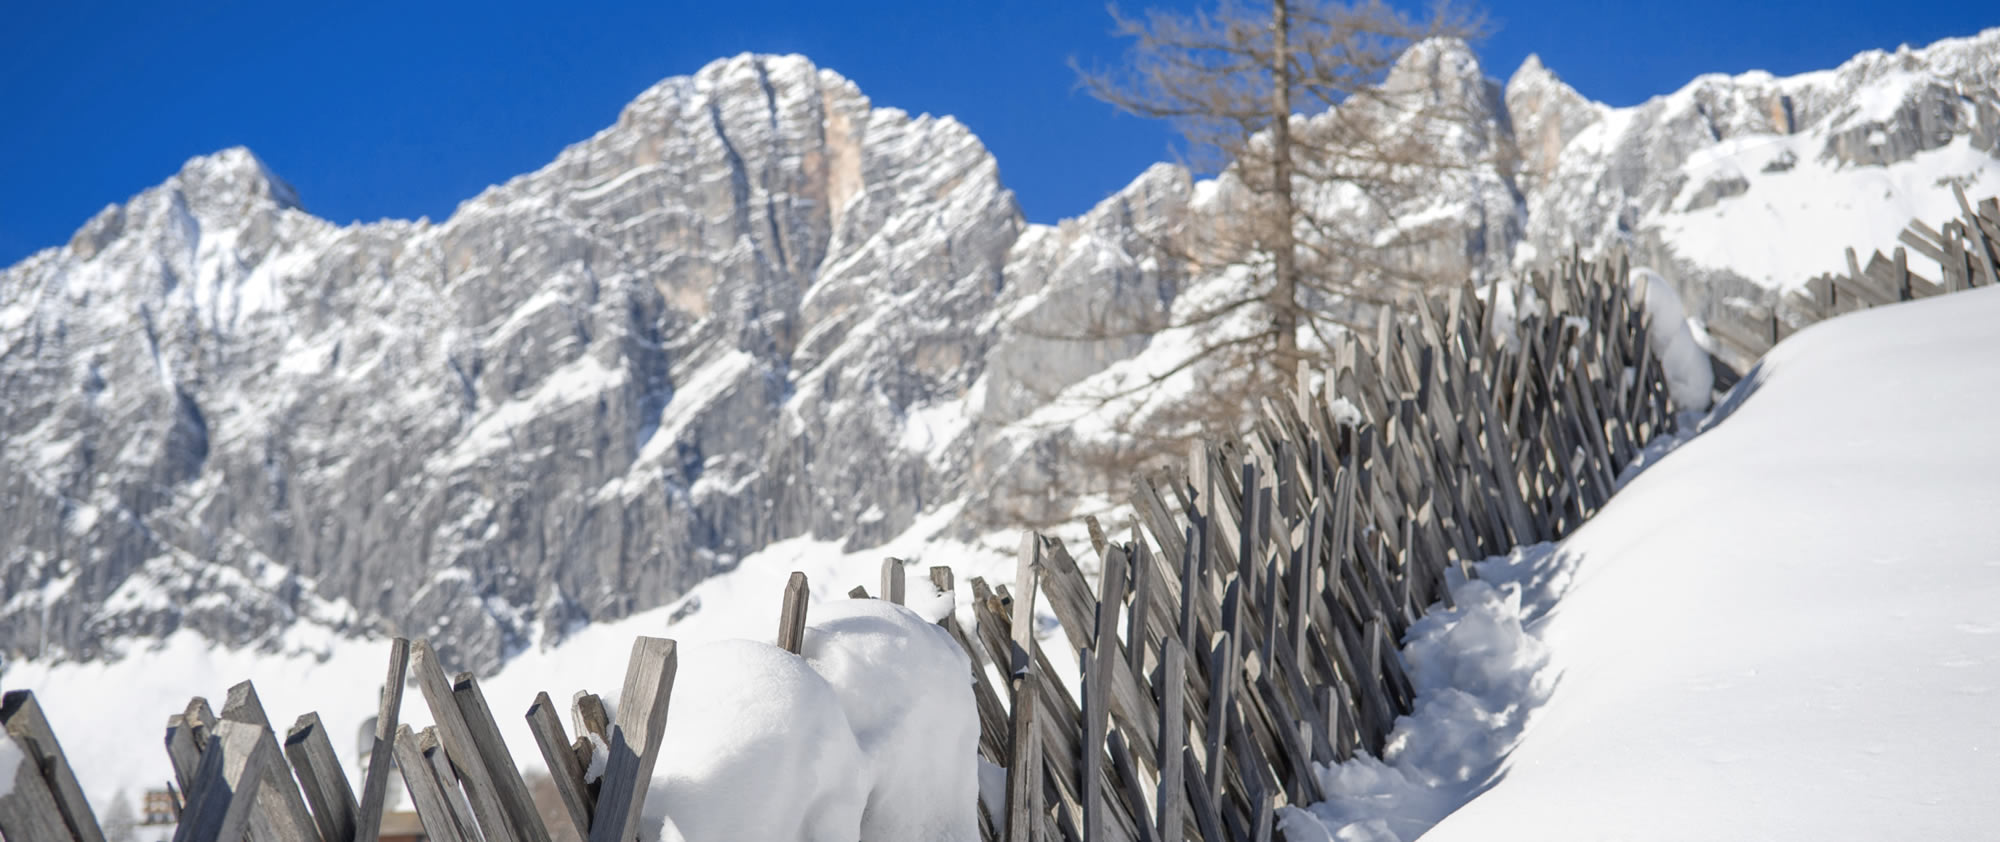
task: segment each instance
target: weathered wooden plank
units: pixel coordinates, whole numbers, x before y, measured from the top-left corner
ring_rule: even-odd
[[[1187,787],[1182,780],[1185,774],[1184,753],[1188,751],[1187,722],[1184,707],[1187,682],[1187,654],[1179,639],[1169,636],[1162,640],[1160,695],[1160,737],[1158,751],[1160,775],[1156,792],[1157,828],[1162,842],[1182,842],[1186,817]]]
[[[1024,665],[1012,678],[1012,733],[1014,738],[1010,747],[1005,803],[1005,839],[1009,842],[1038,842],[1037,830],[1042,812],[1043,791],[1039,750],[1041,729],[1037,725],[1035,717],[1040,678],[1038,673]]]
[[[1996,265],[1994,254],[1994,246],[1980,222],[1980,217],[1967,200],[1962,187],[1954,181],[1952,187],[1954,195],[1966,220],[1966,227],[1970,234],[1969,239],[1973,245],[1972,250],[1976,258],[1975,263],[1984,269],[1987,286],[2000,285],[2000,265]]]
[[[444,791],[430,762],[421,749],[418,738],[406,723],[397,726],[391,749],[396,766],[404,780],[414,808],[430,842],[469,842],[451,810]]]
[[[619,697],[617,723],[611,735],[609,760],[591,825],[590,842],[628,842],[638,827],[646,793],[659,754],[678,662],[674,640],[639,636],[633,643],[623,686]],[[794,574],[802,586],[804,576]]]
[[[252,836],[272,842],[312,842],[318,838],[313,819],[293,778],[285,764],[267,715],[251,682],[245,681],[231,687],[216,726],[218,732],[227,724],[234,723],[258,730],[277,762],[268,767],[269,780],[264,781],[250,820]],[[231,765],[241,762],[235,754],[228,758]]]
[[[849,590],[847,594],[850,599],[867,599],[872,598],[864,586],[856,586]]]
[[[1145,675],[1145,656],[1159,636],[1152,634],[1153,581],[1158,575],[1157,564],[1135,524],[1132,531],[1132,597],[1127,620],[1125,640],[1128,672],[1135,677]]]
[[[1103,791],[1103,764],[1100,758],[1109,728],[1107,680],[1105,666],[1109,659],[1087,648],[1079,652],[1082,681],[1084,726],[1079,755],[1076,759],[1081,780],[1082,829],[1084,842],[1105,842],[1109,836]]]
[[[78,842],[104,842],[104,836],[61,746],[31,690],[13,690],[0,697],[0,722],[4,722],[6,734],[37,763],[65,825]]]
[[[11,783],[4,792],[0,792],[0,835],[7,839],[34,840],[38,842],[72,842],[76,839],[48,782],[44,777],[36,756],[36,749],[24,739],[8,735],[0,736],[7,743],[6,750],[0,750],[0,762],[9,762],[7,755],[11,754],[12,768],[0,769],[0,776]]]
[[[191,728],[186,724],[185,715],[176,713],[169,717],[165,738],[166,748],[175,777],[175,781],[183,793],[189,791],[193,785],[195,775],[201,761],[201,751],[193,741]]]
[[[283,762],[273,741],[264,739],[265,730],[239,722],[218,723],[202,754],[202,761],[195,777],[197,787],[189,793],[188,806],[176,828],[174,842],[235,842],[250,834],[257,802]]]
[[[1010,620],[1011,643],[1010,652],[1010,672],[1017,675],[1028,669],[1034,644],[1034,604],[1043,567],[1043,543],[1039,535],[1031,532],[1024,534],[1017,560],[1016,589]],[[1022,737],[1017,730],[1016,741]]]
[[[1899,234],[1898,241],[1935,261],[1942,262],[1944,258],[1944,253],[1938,244],[1926,239],[1913,229],[1906,229]]]
[[[457,702],[452,684],[428,640],[419,640],[414,644],[411,667],[427,705],[433,716],[439,741],[448,759],[463,781],[476,823],[486,842],[523,842],[511,824],[501,790],[480,753],[480,745]]]
[[[1185,790],[1198,833],[1204,841],[1225,840],[1216,800],[1212,797],[1204,781],[1207,774],[1196,757],[1192,746],[1183,747],[1183,764],[1188,773],[1185,779]],[[1211,758],[1212,762],[1221,763],[1223,758]]]
[[[1129,745],[1125,740],[1121,731],[1114,729],[1109,732],[1107,746],[1110,752],[1119,795],[1125,809],[1113,812],[1124,835],[1142,842],[1156,842],[1157,836],[1153,829],[1144,794],[1142,782]]]
[[[1208,778],[1205,784],[1207,797],[1212,801],[1220,799],[1223,791],[1223,772],[1226,765],[1222,759],[1228,731],[1228,721],[1235,696],[1233,685],[1239,670],[1235,636],[1229,628],[1217,634],[1216,642],[1210,652],[1210,688],[1206,734],[1207,740]],[[1234,605],[1240,593],[1240,580],[1233,580],[1230,586],[1230,594],[1224,604]],[[1226,609],[1227,616],[1237,613]]]
[[[299,717],[288,732],[284,744],[284,752],[303,791],[321,840],[352,840],[355,836],[357,803],[351,787],[317,713],[311,712]]]
[[[369,759],[357,808],[355,842],[375,842],[379,837],[379,829],[394,757],[394,744],[410,653],[410,641],[399,637],[392,641],[387,674],[381,692]]]
[[[905,603],[905,573],[903,560],[893,557],[884,560],[881,570],[882,599],[900,605]]]
[[[542,752],[542,762],[548,765],[548,775],[556,786],[556,798],[562,799],[562,809],[570,821],[570,826],[580,840],[590,839],[590,814],[596,810],[596,798],[584,784],[584,768],[570,747],[570,737],[562,729],[562,714],[556,713],[556,703],[548,697],[548,692],[538,692],[528,708],[528,732],[534,735],[534,743]]]
[[[436,727],[430,727],[417,734],[417,743],[419,752],[439,785],[449,811],[461,834],[468,840],[476,842],[483,836],[469,802],[478,797],[475,783],[466,779],[457,766],[449,759],[448,752],[443,748]]]
[[[525,716],[577,839],[588,839],[591,817],[595,807],[595,798],[583,781],[584,768],[573,751],[571,743],[562,725],[555,705],[546,691],[539,693],[527,711]]]
[[[479,758],[485,764],[490,777],[499,788],[498,795],[505,807],[507,818],[517,837],[525,842],[550,842],[550,836],[540,817],[524,780],[509,751],[475,678],[471,673],[461,673],[453,679],[453,695],[460,713],[467,725],[478,749]]]
[[[791,575],[785,588],[776,645],[797,655],[802,648],[809,596],[809,589],[806,574],[795,570]]]

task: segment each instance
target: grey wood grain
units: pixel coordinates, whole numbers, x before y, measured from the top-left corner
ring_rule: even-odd
[[[550,842],[550,836],[540,817],[524,780],[505,743],[477,681],[470,673],[461,673],[453,679],[454,699],[477,747],[479,756],[498,791],[497,795],[506,812],[506,817],[516,837],[524,842]]]
[[[1013,701],[1011,710],[1013,739],[1010,748],[1006,789],[1004,838],[1009,842],[1037,842],[1037,829],[1042,812],[1043,794],[1039,748],[1040,730],[1035,719],[1040,677],[1037,671],[1024,667],[1015,673],[1011,683]]]
[[[190,790],[201,760],[201,751],[193,741],[191,728],[186,724],[185,715],[177,713],[170,716],[165,735],[165,745],[177,784],[183,792]]]
[[[13,786],[0,796],[0,835],[9,840],[16,839],[55,842],[74,842],[75,838],[37,761],[34,747],[10,735],[3,735],[0,739],[13,743],[17,753],[16,767],[0,773],[12,780]]]
[[[44,779],[68,830],[78,842],[104,842],[104,837],[78,781],[40,705],[31,690],[13,690],[0,697],[0,722],[4,722],[7,734],[39,764]]]
[[[267,779],[260,783],[255,806],[250,819],[251,837],[257,842],[315,842],[319,834],[297,785],[284,761],[278,742],[253,684],[245,681],[231,687],[215,728],[218,735],[226,730],[240,734],[246,727],[260,734],[260,753],[266,746],[277,761],[264,767]],[[247,762],[247,752],[236,752],[232,740],[224,740],[224,750],[235,752],[226,757],[232,771],[238,764]]]
[[[526,719],[546,764],[566,814],[569,818],[577,838],[588,839],[590,822],[596,800],[583,781],[584,770],[561,723],[556,707],[546,692],[540,692],[528,710]]]
[[[235,842],[250,834],[253,839],[257,838],[252,826],[257,804],[275,771],[282,763],[273,741],[264,739],[266,731],[244,722],[218,723],[208,741],[195,777],[196,788],[189,793],[188,806],[176,827],[175,842]]]
[[[591,824],[590,842],[628,842],[638,826],[647,789],[660,751],[678,662],[675,641],[641,636],[634,641],[618,703],[618,719],[611,736],[609,760]],[[796,581],[803,582],[803,576],[795,573]]]
[[[447,757],[465,783],[466,793],[479,830],[486,842],[523,842],[511,826],[501,792],[480,752],[480,746],[458,705],[452,685],[428,640],[418,640],[413,647],[411,666],[420,690],[433,717],[439,741]]]
[[[469,842],[453,813],[434,769],[420,747],[418,738],[407,724],[397,726],[391,750],[411,798],[411,802],[430,842]]]
[[[804,573],[795,571],[791,575],[785,588],[776,643],[779,647],[795,654],[801,652],[807,616],[809,593],[807,578]]]
[[[468,781],[443,748],[436,727],[428,727],[417,734],[417,747],[423,762],[429,769],[433,778],[438,784],[443,801],[461,835],[468,840],[477,840],[491,834],[484,832],[471,808],[471,801],[474,795],[476,784]]]
[[[883,560],[881,572],[882,599],[900,605],[905,604],[905,573],[903,560],[894,557]]]
[[[378,712],[372,737],[368,765],[364,773],[362,789],[357,803],[354,842],[377,842],[391,772],[395,759],[395,741],[410,653],[410,641],[396,637],[391,643],[387,672],[379,697]]]
[[[284,744],[284,752],[301,787],[321,839],[330,842],[353,839],[355,835],[357,803],[351,787],[317,713],[301,715],[288,732]]]

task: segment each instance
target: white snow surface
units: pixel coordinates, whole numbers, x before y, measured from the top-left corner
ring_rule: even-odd
[[[979,835],[975,806],[979,788],[976,765],[979,723],[972,691],[970,660],[949,633],[914,611],[884,600],[854,599],[817,605],[817,619],[809,623],[802,650],[807,662],[832,686],[864,760],[845,775],[869,782],[859,838],[919,842],[977,842]]]
[[[1575,565],[1574,581],[1552,611],[1526,627],[1547,649],[1552,692],[1486,791],[1438,824],[1425,839],[1984,839],[2000,821],[2000,706],[2000,536],[1989,523],[2000,497],[2000,292],[1988,289],[1867,311],[1818,324],[1781,343],[1715,413],[1720,421],[1640,474],[1556,551]]]
[[[1671,284],[1654,269],[1638,266],[1630,271],[1628,281],[1649,315],[1648,343],[1665,376],[1669,392],[1676,407],[1685,411],[1706,411],[1710,406],[1714,380],[1709,355],[1696,341],[1690,328],[1685,308]]]
[[[1467,581],[1450,571],[1454,608],[1435,607],[1408,630],[1402,654],[1419,695],[1414,714],[1399,719],[1380,760],[1363,754],[1345,763],[1319,769],[1320,784],[1328,799],[1307,809],[1281,808],[1280,827],[1292,842],[1331,840],[1379,842],[1414,839],[1489,784],[1506,755],[1520,737],[1530,715],[1549,693],[1553,679],[1545,646],[1528,630],[1567,586],[1573,566],[1552,544],[1538,544],[1476,565],[1478,578]]]
[[[660,758],[644,804],[645,830],[659,829],[656,836],[641,838],[671,842],[852,842],[857,839],[871,779],[860,772],[864,760],[832,686],[803,659],[766,642],[727,640],[682,646]]]

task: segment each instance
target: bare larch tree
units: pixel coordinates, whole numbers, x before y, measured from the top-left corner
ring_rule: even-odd
[[[1301,362],[1328,352],[1334,327],[1358,322],[1412,290],[1436,280],[1408,257],[1424,229],[1396,225],[1395,215],[1444,171],[1467,166],[1445,140],[1469,117],[1462,103],[1417,84],[1393,84],[1388,73],[1408,49],[1432,38],[1472,38],[1482,29],[1475,16],[1440,5],[1420,18],[1374,1],[1349,4],[1311,0],[1274,0],[1267,8],[1225,1],[1212,10],[1188,14],[1154,11],[1133,18],[1111,8],[1116,34],[1133,40],[1126,64],[1112,69],[1077,70],[1085,91],[1133,115],[1171,120],[1183,134],[1191,170],[1223,177],[1222,211],[1191,218],[1190,228],[1162,247],[1206,275],[1240,266],[1244,284],[1148,329],[1199,325],[1253,309],[1257,330],[1214,331],[1209,345],[1180,367],[1217,357],[1247,377],[1243,389],[1290,379]]]

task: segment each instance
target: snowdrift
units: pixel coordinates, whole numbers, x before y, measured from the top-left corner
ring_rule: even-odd
[[[1716,411],[1717,423],[1632,480],[1604,510],[1558,547],[1575,565],[1575,579],[1553,611],[1530,628],[1547,650],[1553,691],[1488,791],[1439,823],[1425,839],[1982,838],[2000,821],[2000,697],[2000,534],[1990,527],[2000,503],[2000,291],[1988,289],[1854,314],[1807,329],[1778,346]]]

